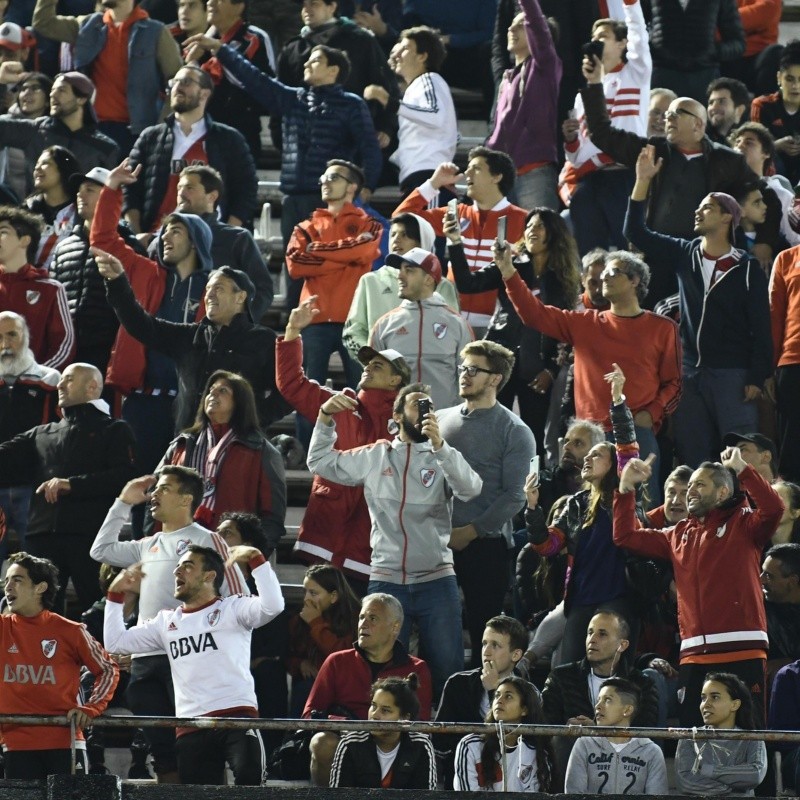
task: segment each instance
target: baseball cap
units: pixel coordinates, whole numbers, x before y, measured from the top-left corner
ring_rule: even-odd
[[[110,170],[100,167],[95,167],[85,174],[77,173],[70,176],[68,180],[68,185],[72,193],[76,195],[81,184],[86,181],[90,181],[102,186],[106,186],[108,177],[110,174]]]
[[[735,236],[735,231],[740,222],[742,214],[742,210],[739,204],[732,195],[722,192],[712,192],[709,196],[715,200],[719,205],[724,213],[732,215],[731,228],[731,242]]]
[[[4,22],[0,27],[0,46],[13,50],[18,50],[32,47],[36,45],[36,38],[30,31],[12,22]]]
[[[777,449],[775,444],[770,438],[759,433],[737,433],[733,432],[725,435],[722,441],[724,447],[736,447],[738,443],[743,441],[752,443],[758,447],[760,451],[770,451],[774,465],[777,470]]]
[[[441,265],[436,255],[429,251],[419,247],[414,247],[402,255],[395,253],[389,254],[386,258],[386,264],[398,268],[404,263],[414,267],[420,268],[432,276],[437,286],[441,280],[443,275]]]
[[[359,362],[364,365],[368,364],[370,360],[376,357],[380,357],[390,363],[397,373],[401,376],[402,386],[409,385],[411,378],[411,372],[409,367],[403,356],[397,351],[393,349],[387,349],[379,351],[369,346],[362,346],[359,350],[357,355]]]
[[[247,293],[247,297],[245,305],[247,315],[250,321],[254,322],[251,305],[256,293],[255,287],[251,279],[245,272],[233,268],[229,266],[224,266],[214,270],[214,273],[218,273],[224,275],[233,281],[237,285],[238,289]]]

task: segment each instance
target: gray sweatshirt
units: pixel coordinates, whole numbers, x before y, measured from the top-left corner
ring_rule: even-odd
[[[678,741],[675,759],[676,782],[680,793],[699,795],[728,795],[753,796],[754,790],[765,778],[767,767],[766,745],[760,741],[706,740],[696,742],[686,739]]]
[[[453,510],[453,527],[474,524],[480,538],[504,536],[509,547],[513,546],[513,518],[525,505],[524,482],[530,470],[530,460],[536,453],[536,442],[531,431],[518,416],[498,402],[493,407],[475,409],[468,413],[464,404],[436,412],[442,437],[460,452],[473,469],[481,476],[483,487],[479,495],[471,499],[456,498]]]
[[[633,738],[619,751],[604,737],[580,737],[571,751],[566,773],[565,790],[568,794],[596,794],[669,795],[668,781],[664,757],[660,748],[648,738]]]
[[[348,486],[362,485],[372,523],[370,542],[372,550],[370,579],[399,584],[420,583],[454,575],[453,556],[448,544],[452,531],[451,519],[453,495],[465,499],[473,497],[481,491],[481,477],[472,470],[460,453],[445,442],[435,453],[430,442],[407,444],[397,439],[390,442],[385,440],[351,450],[337,451],[333,449],[336,438],[335,425],[330,426],[317,422],[312,435],[308,456],[309,470],[329,480]]]

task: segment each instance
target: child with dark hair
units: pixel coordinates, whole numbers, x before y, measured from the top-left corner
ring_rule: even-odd
[[[665,760],[661,750],[651,739],[630,736],[610,737],[595,736],[579,738],[570,755],[566,773],[565,792],[570,793],[664,795],[669,793]],[[598,726],[617,727],[630,727],[641,703],[641,692],[637,684],[622,678],[612,678],[602,683],[595,706],[595,721]]]
[[[435,754],[428,735],[395,730],[373,730],[350,733],[343,736],[336,749],[331,770],[330,787],[383,788],[399,789],[434,790],[437,782]],[[412,672],[407,678],[391,677],[377,681],[371,686],[368,720],[396,721],[417,719],[420,706],[417,694],[419,678]]]
[[[333,652],[350,648],[355,638],[360,603],[340,570],[329,564],[317,564],[308,568],[303,581],[304,599],[302,610],[289,621],[289,649],[287,661],[287,670],[292,678],[291,717],[301,717],[312,684],[325,658]]]
[[[485,734],[469,734],[461,740],[456,748],[454,790],[466,791],[552,792],[555,786],[553,750],[549,737],[520,735],[514,727],[521,724],[545,724],[538,693],[532,684],[518,676],[508,676],[497,685],[486,722],[508,725],[502,740],[496,732]]]
[[[678,742],[675,760],[676,779],[679,792],[683,794],[704,795],[732,794],[754,796],[754,790],[765,778],[767,767],[766,747],[763,741],[707,740],[697,741],[683,739]],[[733,673],[709,672],[702,687],[700,708],[706,728],[752,730],[756,728],[752,697],[746,684]]]

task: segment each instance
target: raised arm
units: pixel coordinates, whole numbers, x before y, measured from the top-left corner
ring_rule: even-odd
[[[381,446],[380,444],[344,451],[335,451],[333,448],[336,441],[336,429],[331,415],[348,409],[353,410],[356,406],[356,400],[345,395],[335,395],[321,407],[313,432],[309,448],[307,461],[309,469],[315,474],[340,484],[351,486],[363,485],[376,461],[372,456],[374,449]]]
[[[32,26],[36,32],[54,40],[74,44],[77,40],[82,18],[56,14],[57,0],[37,0],[33,13]]]

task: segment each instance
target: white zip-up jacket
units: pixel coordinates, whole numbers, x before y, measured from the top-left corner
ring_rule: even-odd
[[[370,445],[345,451],[335,451],[333,447],[336,440],[335,424],[328,426],[317,421],[309,446],[308,465],[311,471],[329,480],[346,485],[363,485],[365,497],[372,522],[370,545],[372,549],[370,579],[399,584],[420,583],[454,575],[453,555],[448,545],[452,530],[452,496],[467,500],[479,495],[483,480],[474,472],[461,454],[444,442],[438,451],[434,451],[430,442],[407,444],[396,438],[392,441],[382,440]]]

